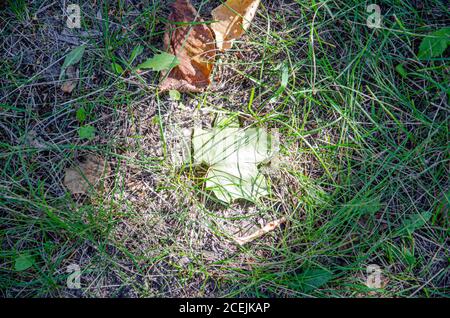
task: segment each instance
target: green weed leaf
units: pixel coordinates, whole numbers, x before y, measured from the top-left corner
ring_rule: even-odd
[[[427,60],[431,58],[441,56],[444,52],[450,43],[450,27],[446,27],[431,33],[425,37],[423,39],[419,47],[419,52],[417,56],[421,60]]]
[[[18,271],[22,271],[26,270],[32,266],[33,266],[34,262],[34,258],[28,254],[21,254],[23,255],[19,255],[15,260],[15,270]]]
[[[312,269],[307,269],[300,273],[292,275],[288,275],[284,280],[285,284],[290,288],[301,291],[307,293],[315,290],[323,286],[329,282],[333,277],[333,273],[328,270],[320,268],[310,268]]]
[[[289,78],[289,68],[286,64],[282,66],[282,75],[280,87],[278,89],[270,100],[270,102],[275,102],[280,95],[284,92],[287,86]]]
[[[79,136],[81,139],[85,139],[92,140],[95,136],[95,129],[94,127],[89,125],[87,125],[79,127],[78,132]]]
[[[121,75],[124,71],[121,65],[117,63],[112,63],[111,66],[111,70],[112,68],[113,72],[119,75]]]
[[[306,271],[302,274],[301,289],[305,292],[309,292],[314,290],[326,284],[327,283],[331,280],[333,276],[331,272],[327,270],[321,269],[311,269]]]
[[[164,52],[161,53],[156,55],[155,55],[141,64],[136,67],[136,69],[151,69],[154,71],[159,71],[171,69],[173,67],[179,64],[180,62],[177,57],[171,54]]]
[[[404,64],[398,64],[395,68],[395,69],[399,75],[403,78],[406,78],[408,74],[406,70],[403,65]]]
[[[403,223],[403,225],[400,231],[402,234],[406,231],[409,234],[411,234],[416,230],[424,226],[430,219],[432,215],[431,212],[424,212],[422,213],[418,213],[413,215]]]
[[[76,117],[79,122],[82,123],[86,120],[87,116],[86,111],[84,108],[85,107],[81,107],[77,109],[76,113]]]
[[[169,96],[171,100],[175,101],[179,101],[181,99],[181,95],[179,91],[175,90],[170,90],[169,92]]]
[[[132,64],[137,57],[143,53],[144,49],[144,47],[140,45],[137,45],[133,50],[131,54],[129,59],[128,64]]]

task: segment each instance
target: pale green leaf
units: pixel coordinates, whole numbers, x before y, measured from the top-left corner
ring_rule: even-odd
[[[268,185],[266,179],[258,170],[257,165],[269,159],[274,153],[274,148],[271,140],[265,130],[254,128],[245,129],[235,128],[216,128],[208,130],[196,128],[193,134],[192,143],[194,152],[193,159],[195,164],[206,163],[209,167],[206,177],[206,188],[213,191],[218,199],[226,202],[230,202],[238,198],[242,198],[253,201],[260,197],[268,194]]]
[[[181,95],[179,91],[175,90],[170,90],[169,93],[170,99],[174,101],[179,101],[181,99]]]
[[[161,53],[156,55],[155,55],[136,67],[136,69],[152,69],[153,71],[157,71],[168,70],[172,68],[180,63],[177,57],[171,54],[164,52]]]
[[[211,190],[214,192],[217,198],[225,202],[230,202],[239,198],[243,198],[252,201],[262,196],[268,195],[268,186],[265,177],[260,173],[259,173],[256,165],[251,163],[237,163],[233,161],[226,161],[226,160],[213,166],[209,170],[207,176],[206,189]]]
[[[113,63],[112,62],[111,67],[114,72],[115,73],[119,75],[121,75],[124,71],[121,65],[117,63]]]
[[[94,127],[89,125],[87,125],[79,127],[78,132],[79,136],[81,139],[85,139],[92,140],[95,136],[95,129]]]

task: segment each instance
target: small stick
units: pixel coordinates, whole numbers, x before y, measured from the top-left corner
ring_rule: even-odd
[[[286,222],[286,218],[282,216],[282,218],[276,220],[268,223],[262,227],[262,228],[247,236],[238,238],[234,238],[235,241],[238,245],[243,246],[243,245],[252,241],[275,229],[281,225],[282,224]]]

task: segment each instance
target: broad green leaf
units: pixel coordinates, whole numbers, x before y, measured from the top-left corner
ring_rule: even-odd
[[[67,55],[61,68],[60,79],[60,81],[63,77],[67,68],[68,67],[76,64],[80,61],[84,54],[86,46],[82,45],[75,48],[69,53]]]
[[[317,289],[323,286],[329,282],[333,277],[333,273],[327,269],[317,268],[313,268],[307,269],[300,273],[288,275],[283,279],[283,283],[287,285],[290,288],[301,291],[305,293],[308,293]]]
[[[170,90],[169,93],[170,99],[174,101],[179,101],[181,99],[181,95],[179,91],[175,90]]]
[[[254,128],[245,129],[235,128],[216,128],[209,130],[195,128],[193,135],[192,142],[194,154],[193,159],[195,164],[206,163],[209,167],[206,177],[206,188],[213,191],[218,199],[226,202],[230,202],[238,198],[243,198],[253,202],[260,197],[268,194],[268,185],[266,179],[258,170],[257,165],[269,159],[274,153],[274,148],[271,139],[265,130]]]
[[[77,109],[76,116],[77,120],[81,123],[82,123],[86,120],[87,116],[86,111],[84,108],[85,107],[81,107]]]
[[[92,140],[95,136],[95,129],[94,127],[89,125],[87,125],[79,127],[78,132],[79,136],[81,139],[85,139]]]
[[[34,263],[34,258],[28,254],[21,254],[23,255],[19,255],[15,260],[15,270],[18,271],[23,271],[31,267]]]
[[[177,65],[180,63],[177,57],[171,54],[164,52],[161,53],[156,55],[155,55],[141,64],[136,67],[136,69],[152,69],[153,71],[157,71],[168,70]]]
[[[437,57],[443,54],[447,47],[450,43],[450,27],[446,27],[431,33],[422,39],[422,41],[419,47],[419,52],[417,56],[421,60],[427,60],[433,57]]]
[[[121,75],[124,71],[121,65],[117,63],[113,63],[112,62],[111,67],[114,73],[119,74],[117,75]]]
[[[362,198],[361,205],[359,208],[364,214],[374,215],[376,212],[380,211],[382,207],[382,204],[379,197],[370,198],[372,197],[367,197],[363,199]]]

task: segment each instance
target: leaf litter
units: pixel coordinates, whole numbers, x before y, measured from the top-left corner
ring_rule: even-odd
[[[188,0],[177,0],[173,5],[173,10],[168,19],[170,23],[164,37],[164,47],[167,52],[176,56],[179,60],[179,64],[168,72],[162,72],[162,79],[160,86],[160,91],[177,90],[181,92],[201,92],[209,86],[210,82],[210,77],[214,64],[216,52],[216,48],[213,33],[207,25],[197,23],[205,21],[198,14],[196,10]]]
[[[172,5],[173,9],[168,19],[170,21],[164,35],[164,51],[138,65],[136,69],[150,69],[161,72],[160,91],[176,92],[203,92],[211,83],[210,77],[213,70],[217,51],[225,51],[231,48],[234,41],[244,34],[256,13],[260,1],[228,1],[212,11],[212,15],[215,22],[209,27],[200,16],[189,0],[178,0]],[[260,197],[269,194],[267,180],[258,170],[257,165],[271,157],[267,144],[261,142],[268,134],[262,129],[242,129],[234,127],[217,130],[210,130],[194,129],[193,148],[198,150],[208,144],[204,137],[216,140],[220,135],[229,137],[227,141],[243,139],[248,140],[238,147],[229,147],[234,150],[228,158],[219,160],[207,155],[202,159],[197,156],[194,160],[198,163],[203,161],[211,165],[207,177],[206,188],[212,190],[219,200],[229,203],[238,198],[254,201]],[[89,157],[84,163],[66,170],[64,184],[72,194],[85,194],[99,183],[108,167],[103,159],[96,157]],[[282,218],[271,222],[249,235],[233,239],[241,245],[250,242],[283,224],[286,220]],[[66,59],[60,74],[68,71],[70,66],[79,62],[84,52],[84,46],[74,49]],[[68,81],[63,91],[69,93],[77,86]],[[180,100],[179,93],[173,100]]]
[[[98,156],[94,155],[90,155],[86,157],[85,161],[80,163],[65,170],[64,184],[67,189],[74,195],[79,194],[87,194],[91,192],[92,188],[97,188],[101,181],[105,176],[109,175],[110,170],[109,165],[104,159]]]

